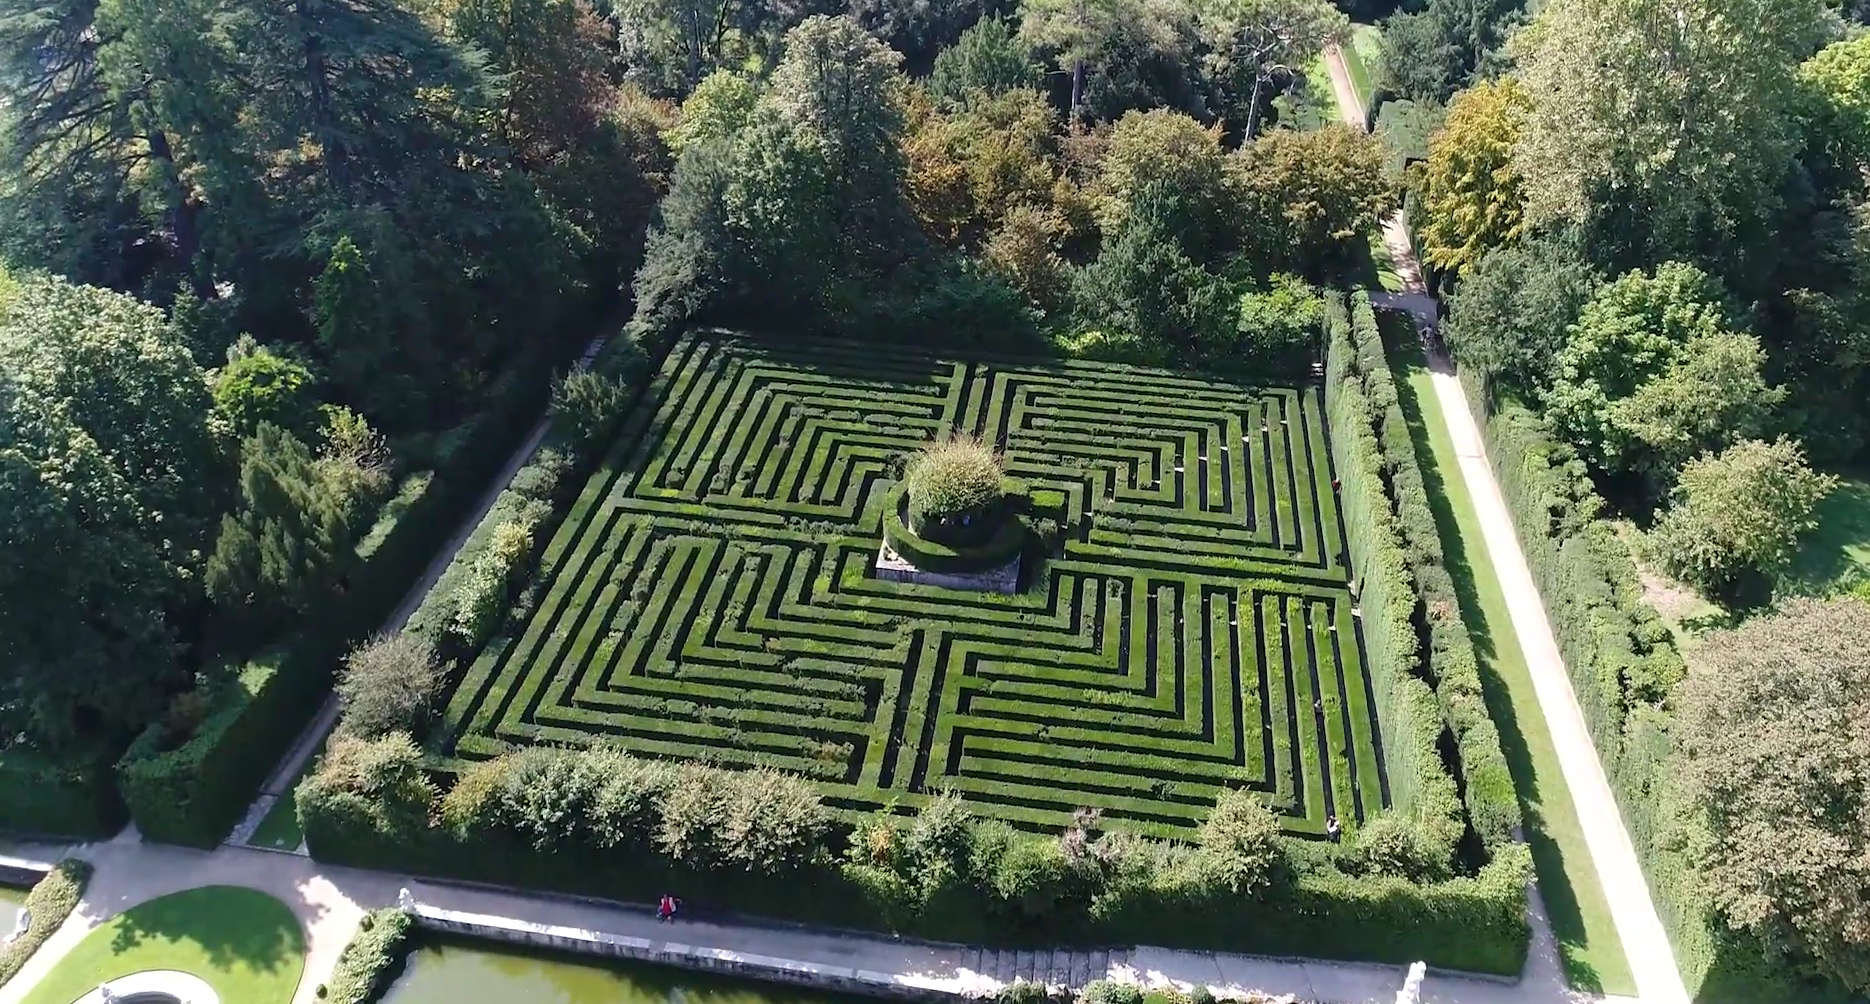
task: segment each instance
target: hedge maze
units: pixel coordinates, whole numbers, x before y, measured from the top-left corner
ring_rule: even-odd
[[[832,805],[853,810],[916,805],[932,791],[956,789],[980,811],[1029,827],[1059,827],[1081,806],[1099,809],[1106,824],[1166,835],[1184,834],[1202,820],[1219,786],[1258,790],[1294,833],[1322,834],[1328,813],[1351,826],[1389,802],[1317,389],[1253,388],[1174,373],[1105,364],[1007,359],[956,361],[839,339],[771,342],[712,332],[680,340],[542,557],[534,596],[464,675],[432,742],[443,765],[453,768],[529,743],[614,744],[641,755],[777,767],[816,778]],[[1022,592],[1009,596],[886,582],[873,576],[884,498],[906,456],[950,427],[974,432],[1003,449],[1009,475],[1068,497],[1060,548],[1029,558]]]

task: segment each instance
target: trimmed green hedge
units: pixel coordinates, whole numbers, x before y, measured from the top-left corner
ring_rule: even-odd
[[[0,752],[0,830],[37,835],[103,838],[120,830],[128,813],[113,781],[111,766],[116,757],[112,751],[58,761],[35,750],[17,748]]]
[[[1433,690],[1418,675],[1421,647],[1412,618],[1419,602],[1397,521],[1386,493],[1383,453],[1374,433],[1375,413],[1366,394],[1343,295],[1331,292],[1326,303],[1326,398],[1331,420],[1332,442],[1352,564],[1360,590],[1364,636],[1370,652],[1370,674],[1376,692],[1393,799],[1434,842],[1436,854],[1451,857],[1462,830],[1462,808],[1455,783],[1443,766],[1437,744],[1443,726]]]
[[[46,942],[64,923],[79,902],[93,870],[89,863],[80,859],[69,858],[62,861],[33,887],[23,904],[30,915],[29,927],[20,937],[0,948],[0,987],[17,974],[34,952]]]
[[[1455,739],[1464,802],[1470,823],[1487,847],[1512,840],[1523,819],[1497,731],[1485,703],[1472,637],[1462,617],[1459,598],[1450,574],[1411,434],[1405,420],[1368,294],[1360,290],[1352,297],[1349,330],[1353,364],[1364,385],[1382,455],[1383,470],[1405,557],[1419,595],[1411,620],[1426,655],[1426,670],[1440,707],[1440,717]]]
[[[542,543],[550,539],[571,498],[606,449],[609,429],[586,439],[566,423],[554,422],[528,461],[519,468],[412,613],[404,629],[427,638],[447,659],[469,654],[452,628],[462,591],[469,588],[476,565],[493,544],[496,529],[508,522],[532,527],[533,549],[522,567],[512,570],[513,588],[522,583],[537,563]],[[651,368],[642,348],[625,334],[613,335],[589,365],[592,370],[617,378],[630,388],[626,405],[641,392]]]
[[[297,800],[310,851],[323,861],[646,901],[673,887],[695,906],[973,943],[1106,944],[1121,942],[1405,963],[1423,959],[1442,967],[1511,975],[1521,971],[1529,937],[1522,905],[1531,862],[1522,845],[1510,845],[1477,875],[1430,884],[1339,870],[1329,850],[1305,841],[1283,840],[1285,862],[1260,891],[1237,894],[1201,875],[1197,851],[1185,844],[1116,839],[1111,854],[1087,853],[1072,865],[1059,836],[1023,834],[995,821],[951,819],[947,829],[880,809],[858,825],[821,831],[813,845],[788,851],[780,868],[736,863],[712,845],[675,856],[662,833],[669,798],[630,780],[641,775],[614,752],[540,749],[526,752],[533,769],[522,775],[524,810],[491,796],[498,772],[483,773],[438,803],[433,789],[408,777],[410,766],[366,755],[336,776],[302,781]],[[687,765],[671,772],[697,774],[703,790],[711,768]],[[640,797],[608,799],[615,778]],[[738,832],[733,821],[716,821],[716,835]],[[573,812],[582,826],[554,821],[557,812]],[[590,757],[609,758],[595,771],[577,766]],[[1029,862],[1054,865],[1024,872]],[[734,771],[723,788],[746,776]]]
[[[1668,630],[1645,601],[1629,548],[1602,515],[1605,505],[1591,483],[1583,460],[1538,416],[1514,401],[1494,400],[1478,377],[1463,373],[1468,399],[1483,427],[1488,452],[1534,580],[1539,589],[1583,715],[1608,776],[1673,949],[1674,960],[1693,999],[1707,1004],[1846,1001],[1852,996],[1837,985],[1800,979],[1791,961],[1778,958],[1755,939],[1732,930],[1707,908],[1683,839],[1693,822],[1676,784],[1675,748],[1667,696],[1686,671]]]
[[[937,573],[970,573],[1002,565],[1019,555],[1027,538],[1026,526],[1017,518],[1005,513],[1000,524],[988,538],[976,544],[952,546],[920,537],[908,526],[904,516],[906,490],[904,485],[896,485],[884,496],[883,537],[893,550],[920,569]]]
[[[372,1004],[386,989],[393,973],[409,951],[409,935],[413,926],[412,918],[398,908],[385,908],[368,913],[361,919],[358,931],[344,947],[328,982],[318,987],[318,998],[331,1004]]]

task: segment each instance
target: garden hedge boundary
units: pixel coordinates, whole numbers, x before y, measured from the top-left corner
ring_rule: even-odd
[[[112,766],[117,754],[110,750],[58,761],[37,750],[19,748],[0,752],[0,830],[22,834],[88,838],[104,838],[120,830],[128,812],[115,785]]]
[[[1451,968],[1516,976],[1522,970],[1530,936],[1523,904],[1532,866],[1524,845],[1504,841],[1477,873],[1429,883],[1357,871],[1350,847],[1282,837],[1289,872],[1259,894],[1232,894],[1179,882],[1167,864],[1074,901],[1040,930],[1019,921],[1020,898],[995,880],[938,880],[936,889],[911,889],[902,875],[858,861],[868,837],[844,821],[827,828],[804,865],[775,875],[670,857],[638,834],[608,834],[602,843],[543,846],[500,816],[454,821],[427,780],[388,780],[367,771],[308,777],[301,785],[298,810],[310,853],[321,861],[642,900],[676,887],[694,904],[716,902],[740,912],[966,941],[1125,942],[1403,963],[1422,959]],[[1359,579],[1373,686],[1378,692],[1384,751],[1398,814],[1420,823],[1450,858],[1462,831],[1460,795],[1436,745],[1445,727],[1437,697],[1419,671],[1416,599],[1401,535],[1385,491],[1383,457],[1339,297],[1325,388],[1334,470],[1342,477],[1349,546]],[[994,859],[975,863],[995,874],[1061,846],[1059,837],[1008,832]],[[439,580],[409,630],[438,632],[448,591]],[[902,817],[887,809],[870,814],[858,829],[905,824]],[[538,748],[526,755],[566,758],[567,765],[587,751]],[[569,500],[552,491],[553,520],[563,520]],[[473,538],[450,567],[472,567]],[[509,489],[515,505],[539,501],[541,495]],[[475,536],[486,539],[500,519],[491,512]]]
[[[1590,480],[1583,460],[1537,415],[1515,401],[1498,399],[1476,373],[1461,373],[1469,404],[1483,429],[1488,454],[1553,629],[1583,715],[1609,779],[1673,949],[1674,959],[1692,999],[1707,1004],[1753,1004],[1760,1001],[1810,1002],[1851,1000],[1843,988],[1800,979],[1794,961],[1775,957],[1756,939],[1728,928],[1695,887],[1696,870],[1685,849],[1684,829],[1694,825],[1676,781],[1673,715],[1667,705],[1668,693],[1686,672],[1669,630],[1645,601],[1629,547],[1601,515],[1605,506]]]
[[[1362,381],[1374,421],[1373,431],[1381,450],[1384,476],[1403,546],[1404,558],[1416,586],[1417,602],[1410,621],[1426,654],[1425,667],[1439,705],[1441,720],[1454,739],[1462,797],[1470,825],[1488,848],[1514,839],[1523,817],[1496,726],[1489,715],[1479,673],[1479,665],[1446,559],[1423,474],[1388,364],[1379,327],[1367,293],[1359,291],[1351,299],[1349,325],[1352,366]]]
[[[27,895],[24,905],[30,916],[29,927],[18,938],[0,948],[0,987],[4,985],[19,972],[26,962],[64,923],[79,902],[93,870],[88,862],[75,858],[68,858],[61,861],[37,883]]]
[[[1186,858],[1144,865],[1141,873],[1125,869],[1092,887],[1063,862],[1059,836],[1018,833],[995,821],[980,821],[955,866],[944,863],[909,876],[859,859],[874,843],[863,833],[833,822],[785,868],[769,872],[722,863],[718,854],[680,861],[655,844],[653,834],[601,823],[602,842],[561,837],[542,846],[540,833],[521,830],[497,809],[457,819],[452,798],[436,799],[434,788],[386,779],[308,777],[299,788],[298,808],[311,855],[322,862],[570,892],[627,901],[648,901],[674,888],[697,910],[719,910],[980,944],[1135,944],[1405,963],[1421,959],[1452,969],[1516,976],[1523,966],[1529,935],[1522,905],[1531,860],[1521,847],[1507,849],[1477,874],[1424,885],[1391,876],[1341,873],[1311,842],[1281,839],[1291,860],[1264,890],[1242,893],[1181,875]],[[522,755],[559,763],[536,774],[546,784],[579,773],[578,758],[610,751],[536,747]],[[872,814],[879,828],[898,827],[890,843],[899,847],[911,822],[886,810]],[[1061,871],[1036,875],[1021,868],[1033,859],[1058,861]],[[1037,889],[1052,894],[1043,918],[1027,912]],[[687,765],[683,770],[704,774],[719,769]]]
[[[411,916],[395,906],[370,912],[361,917],[358,931],[344,947],[329,980],[318,987],[318,998],[330,1004],[373,1004],[387,988],[392,975],[408,953],[410,946],[409,934],[414,925]]]
[[[116,781],[131,816],[145,839],[206,848],[216,846],[239,820],[265,778],[318,709],[338,663],[351,646],[380,628],[484,487],[544,407],[550,390],[550,359],[508,369],[491,395],[492,405],[440,437],[435,470],[410,474],[357,547],[355,560],[345,577],[350,589],[332,599],[322,611],[304,618],[307,628],[250,660],[216,692],[203,722],[184,744],[164,751],[161,723],[152,725],[133,741],[116,765]]]

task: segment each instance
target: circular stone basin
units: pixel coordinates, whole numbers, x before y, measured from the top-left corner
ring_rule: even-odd
[[[205,980],[188,973],[170,970],[148,970],[112,980],[78,999],[74,1004],[163,1004],[220,1004],[218,995]]]

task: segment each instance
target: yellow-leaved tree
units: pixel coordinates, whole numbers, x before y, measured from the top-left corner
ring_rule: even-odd
[[[1511,78],[1477,84],[1455,96],[1442,127],[1430,139],[1428,159],[1415,169],[1414,182],[1422,197],[1424,215],[1420,231],[1426,260],[1435,267],[1459,271],[1489,251],[1515,240],[1524,229],[1525,194],[1513,157],[1530,102],[1520,85]]]

